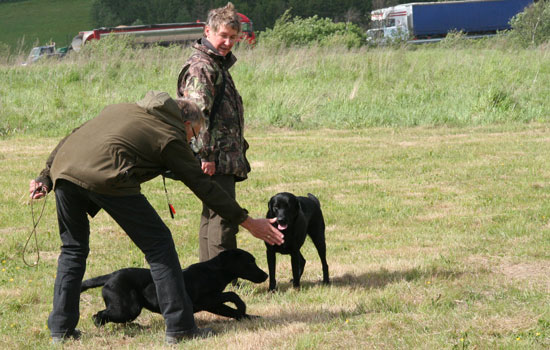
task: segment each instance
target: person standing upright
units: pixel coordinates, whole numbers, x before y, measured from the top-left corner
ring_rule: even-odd
[[[200,107],[207,119],[208,125],[197,138],[202,171],[211,176],[213,181],[219,184],[232,198],[236,198],[236,182],[245,180],[250,169],[250,165],[245,156],[248,144],[244,137],[244,115],[242,99],[237,90],[229,70],[237,60],[231,51],[241,34],[241,21],[233,5],[230,1],[226,6],[209,11],[203,38],[197,40],[193,46],[193,52],[182,68],[178,78],[178,96],[190,99]],[[222,251],[237,247],[236,237],[238,226],[222,218],[203,202],[203,206],[199,234],[199,261],[206,261],[216,256]]]

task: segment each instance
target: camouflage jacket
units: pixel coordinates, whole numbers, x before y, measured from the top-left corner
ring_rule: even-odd
[[[202,146],[199,153],[202,161],[216,161],[216,174],[235,175],[236,181],[241,181],[247,178],[247,173],[251,170],[245,154],[248,146],[243,134],[244,128],[243,106],[242,99],[237,90],[228,69],[235,63],[236,59],[231,52],[225,57],[218,54],[214,48],[204,38],[198,40],[193,46],[194,51],[183,67],[178,78],[178,96],[189,98],[196,102],[212,125],[207,121],[208,129],[200,134]],[[217,94],[223,82],[223,74],[225,74],[225,91],[217,110],[217,113],[210,118],[210,114]]]

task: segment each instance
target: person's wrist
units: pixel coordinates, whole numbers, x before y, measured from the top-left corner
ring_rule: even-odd
[[[244,217],[244,220],[241,221],[240,225],[247,230],[250,231],[251,228],[254,224],[254,219],[251,217],[246,213],[243,217]]]

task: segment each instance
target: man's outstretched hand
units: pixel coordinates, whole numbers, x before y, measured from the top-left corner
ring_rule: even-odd
[[[248,217],[241,225],[251,233],[255,237],[265,241],[267,243],[273,245],[281,245],[284,241],[284,235],[271,224],[276,222],[276,218],[268,219],[255,219]]]

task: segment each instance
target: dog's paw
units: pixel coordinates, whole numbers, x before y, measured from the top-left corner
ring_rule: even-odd
[[[299,279],[296,283],[294,279],[292,279],[288,282],[292,283],[294,289],[300,289],[300,283]]]
[[[261,319],[261,316],[255,315],[245,314],[243,318],[245,319],[254,320]]]
[[[101,327],[106,323],[104,319],[101,317],[100,313],[98,313],[94,315],[93,314],[92,318],[94,325],[99,328],[100,327]]]

